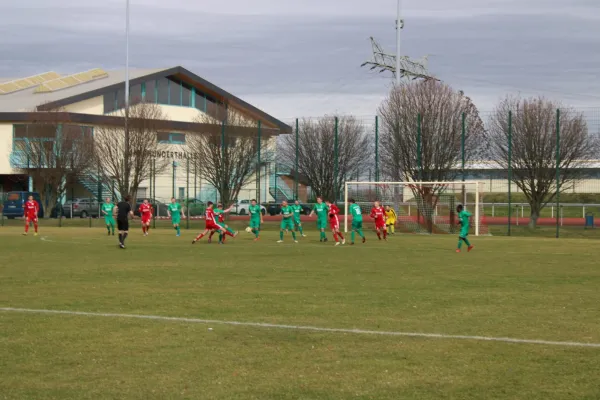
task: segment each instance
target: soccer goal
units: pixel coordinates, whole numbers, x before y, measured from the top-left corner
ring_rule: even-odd
[[[457,234],[459,230],[456,206],[462,204],[466,210],[472,214],[471,221],[471,231],[475,236],[490,234],[485,221],[480,190],[483,186],[480,182],[468,181],[462,182],[346,182],[344,190],[344,228],[346,232],[351,228],[351,218],[348,214],[349,202],[352,198],[361,208],[363,216],[368,216],[374,201],[378,201],[384,206],[390,206],[396,211],[396,231],[404,233],[445,234]]]

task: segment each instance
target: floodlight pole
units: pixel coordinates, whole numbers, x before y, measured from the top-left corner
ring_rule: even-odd
[[[123,174],[125,190],[129,192],[129,129],[128,125],[129,107],[129,29],[129,0],[126,0],[126,50],[125,73],[125,98],[124,100],[125,104],[124,127],[124,139],[125,143],[124,154],[124,169]],[[132,195],[131,192],[126,194]]]
[[[396,73],[395,79],[396,85],[400,85],[401,73],[401,31],[402,27],[401,12],[401,0],[397,0],[397,7],[396,30],[396,65],[395,69]]]

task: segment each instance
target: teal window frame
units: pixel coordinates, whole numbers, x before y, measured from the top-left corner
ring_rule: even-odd
[[[158,143],[163,144],[171,144],[182,145],[186,144],[186,142],[185,137],[186,137],[185,133],[174,132],[170,132],[172,133],[169,133],[169,139],[167,140],[159,140]],[[174,139],[174,135],[181,135],[185,138],[184,139],[183,141]]]

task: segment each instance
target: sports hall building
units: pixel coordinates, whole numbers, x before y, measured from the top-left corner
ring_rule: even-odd
[[[122,127],[124,122],[120,112],[125,106],[125,70],[108,71],[95,69],[88,71],[66,76],[54,71],[17,79],[0,79],[0,193],[17,190],[43,192],[45,182],[35,182],[27,172],[28,164],[17,143],[24,138],[31,121],[39,120],[48,110],[59,110],[65,124],[79,126],[83,135],[94,135],[94,130],[109,125]],[[159,149],[154,156],[168,159],[172,167],[157,177],[151,188],[149,180],[141,183],[137,198],[150,196],[160,201],[165,201],[174,195],[182,199],[187,196],[186,185],[190,186],[196,193],[189,192],[190,197],[202,200],[217,199],[216,190],[200,176],[193,176],[194,182],[190,185],[186,171],[182,166],[186,158],[186,135],[198,131],[197,122],[204,116],[218,121],[224,119],[228,112],[239,114],[247,121],[261,123],[261,138],[270,146],[274,146],[277,135],[292,133],[292,128],[281,121],[181,66],[165,69],[143,70],[129,70],[131,103],[142,101],[158,104],[165,116],[158,134]],[[89,170],[70,182],[64,198],[97,198],[100,192],[104,198],[114,192],[114,185]],[[273,189],[280,178],[271,171],[277,166],[265,165],[259,182],[253,182],[240,192],[240,200],[258,197],[263,201],[271,201]],[[56,132],[51,132],[44,140],[52,147]],[[150,193],[154,186],[156,193]]]

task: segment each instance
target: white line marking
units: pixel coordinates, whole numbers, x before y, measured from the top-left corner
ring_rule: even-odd
[[[2,307],[0,311],[8,312],[69,315],[117,318],[125,318],[151,320],[183,322],[192,323],[255,327],[320,332],[391,336],[464,340],[529,344],[571,347],[581,347],[600,348],[600,343],[579,342],[567,341],[555,341],[501,337],[457,335],[430,333],[387,331],[378,331],[357,329],[330,328],[309,326],[287,325],[253,322],[229,321],[200,319],[196,318],[172,317],[150,315],[107,313],[87,312],[63,310],[34,309]]]

